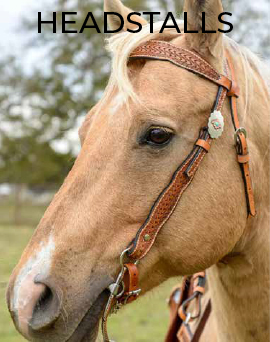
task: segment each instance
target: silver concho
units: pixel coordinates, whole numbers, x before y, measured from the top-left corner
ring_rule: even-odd
[[[215,111],[211,113],[208,123],[208,130],[211,137],[211,138],[215,139],[221,136],[224,129],[224,119],[220,111],[216,111],[215,109]]]

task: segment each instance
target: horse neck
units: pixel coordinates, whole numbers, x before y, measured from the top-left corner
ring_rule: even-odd
[[[260,341],[269,341],[270,336],[269,329],[269,236],[265,234],[266,224],[270,224],[267,218],[266,223],[262,223],[253,229],[260,229],[260,233],[254,234],[253,239],[246,246],[245,252],[237,253],[233,253],[221,262],[211,267],[208,271],[208,277],[214,315],[217,326],[218,336],[218,342],[241,341],[249,342]]]
[[[257,214],[255,218],[247,219],[245,232],[232,253],[223,260],[209,269],[209,283],[217,329],[219,342],[238,341],[252,342],[257,341],[269,341],[270,336],[269,327],[269,262],[270,258],[269,247],[269,155],[268,151],[269,145],[269,127],[270,99],[258,75],[258,82],[253,84],[253,93],[257,96],[249,96],[248,111],[246,116],[241,115],[240,118],[247,130],[250,156],[252,161],[251,169]],[[243,105],[238,108],[243,110]],[[239,206],[245,204],[239,202]],[[241,65],[239,69],[241,76]]]

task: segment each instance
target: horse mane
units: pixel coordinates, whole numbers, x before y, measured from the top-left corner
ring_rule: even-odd
[[[155,22],[153,28],[153,33],[150,33],[150,29],[149,24],[144,26],[140,32],[135,34],[133,33],[125,32],[117,34],[107,39],[107,48],[112,54],[112,66],[111,75],[103,97],[101,103],[105,102],[117,88],[123,100],[126,104],[129,99],[138,102],[138,98],[133,88],[129,78],[128,65],[129,56],[133,50],[143,43],[152,39],[169,40],[177,37],[174,29],[165,29],[163,35],[159,33],[164,22]],[[246,109],[248,109],[249,98],[252,93],[254,82],[263,81],[270,97],[270,68],[257,56],[248,49],[240,45],[224,34],[224,47],[233,50],[237,54],[241,61],[245,75],[246,97]],[[183,30],[184,25],[182,20],[177,20],[177,22],[181,31]]]

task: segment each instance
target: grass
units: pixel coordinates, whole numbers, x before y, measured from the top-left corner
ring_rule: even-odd
[[[18,261],[23,249],[26,245],[30,238],[32,234],[33,230],[27,227],[1,226],[0,229],[0,252],[1,250],[0,259],[0,342],[18,342],[25,341],[16,331],[14,327],[6,307],[5,300],[5,294],[6,284],[10,275],[12,270]]]
[[[33,203],[29,201],[23,202],[20,211],[20,225],[24,226],[28,226],[35,227],[38,223],[44,212],[46,208],[46,205],[42,205]],[[15,217],[15,207],[14,202],[10,197],[9,199],[0,201],[0,226],[7,226],[14,225]]]
[[[152,341],[159,342],[163,341],[168,323],[168,311],[166,303],[166,299],[169,295],[171,289],[177,280],[171,280],[144,297],[122,309],[117,315],[113,316],[109,319],[109,330],[111,338],[119,342],[148,342]],[[16,331],[11,320],[5,304],[5,287],[12,270],[18,261],[21,254],[28,241],[33,232],[33,228],[27,227],[18,227],[6,225],[0,227],[0,322],[0,342],[20,342],[25,341]]]
[[[117,315],[113,316],[109,319],[109,328],[110,338],[118,342],[152,342],[150,341],[161,342],[164,340],[168,325],[169,313],[166,302],[172,288],[179,280],[175,279],[171,279],[150,293],[133,303],[122,309]]]

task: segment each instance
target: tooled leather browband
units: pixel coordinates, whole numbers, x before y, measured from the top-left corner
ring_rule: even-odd
[[[168,61],[180,67],[205,77],[206,78],[220,86],[226,88],[231,96],[239,96],[239,88],[234,86],[231,80],[227,77],[219,73],[208,63],[198,55],[189,50],[179,47],[163,41],[151,40],[140,46],[133,51],[130,56],[131,59],[139,58],[148,59],[155,59]]]
[[[169,218],[173,212],[183,193],[191,182],[199,166],[205,155],[210,149],[212,138],[210,137],[207,128],[201,132],[198,140],[195,144],[193,149],[189,155],[176,171],[167,187],[163,190],[154,204],[146,220],[137,233],[135,239],[132,241],[129,253],[129,257],[134,260],[138,260],[144,257],[151,248],[159,231]],[[219,85],[219,89],[215,105],[213,110],[221,110],[226,96],[232,97],[232,116],[236,116],[236,120],[238,123],[237,112],[235,108],[236,99],[239,95],[239,89],[235,81],[233,71],[231,72],[233,81],[227,77],[218,73],[212,66],[196,54],[188,50],[173,45],[167,42],[152,40],[140,46],[130,54],[130,59],[135,59],[139,58],[146,59],[154,59],[168,61],[178,66],[205,77],[207,79]],[[247,181],[245,179],[245,185],[247,196],[248,209],[250,214],[254,216],[255,212],[252,188],[250,180],[249,169],[248,163],[243,163],[244,179],[248,173]],[[241,132],[239,135],[239,141],[245,138]],[[238,156],[239,163],[245,159]],[[229,65],[231,71],[232,69],[232,65]],[[245,155],[248,153],[244,151]]]

